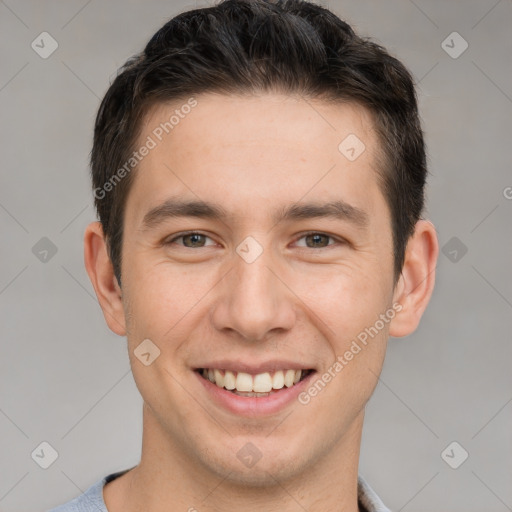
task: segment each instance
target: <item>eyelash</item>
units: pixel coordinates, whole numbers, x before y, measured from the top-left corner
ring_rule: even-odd
[[[325,236],[332,240],[336,242],[335,244],[329,244],[328,246],[316,248],[317,249],[326,249],[333,246],[337,245],[342,245],[347,243],[346,241],[333,236],[323,232],[314,231],[310,231],[302,234],[294,241],[296,242],[308,236],[315,235],[320,235]],[[193,235],[200,235],[212,239],[207,235],[197,231],[187,231],[189,232],[184,232],[164,242],[164,245],[170,245],[176,242],[176,240],[182,239],[186,236]],[[302,249],[316,249],[314,248],[301,246]],[[181,246],[187,249],[195,249],[189,247]],[[197,249],[205,248],[203,247],[198,247]]]

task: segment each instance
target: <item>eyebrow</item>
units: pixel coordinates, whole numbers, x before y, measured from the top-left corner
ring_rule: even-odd
[[[365,211],[342,200],[337,200],[325,203],[295,203],[289,206],[282,208],[273,218],[274,222],[277,223],[283,220],[300,220],[314,218],[332,218],[347,221],[361,228],[367,227],[369,223],[369,216]]]
[[[301,220],[316,218],[332,218],[347,221],[360,228],[366,228],[369,223],[369,216],[365,211],[341,200],[336,200],[325,203],[295,203],[281,208],[273,215],[272,220],[276,224],[282,221]],[[229,217],[228,212],[219,204],[197,200],[184,200],[171,198],[148,211],[144,216],[142,224],[144,230],[152,229],[170,218],[190,217],[224,221]]]
[[[203,218],[215,220],[224,220],[228,215],[224,208],[219,205],[199,200],[168,199],[161,204],[153,208],[145,214],[142,224],[144,229],[150,229],[155,227],[170,218],[187,217]]]

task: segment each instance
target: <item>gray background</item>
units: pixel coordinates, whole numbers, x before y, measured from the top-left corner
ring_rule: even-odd
[[[0,362],[0,511],[44,510],[73,498],[105,474],[136,465],[140,457],[142,402],[131,375],[124,339],[108,331],[83,265],[82,240],[86,224],[95,219],[87,169],[94,118],[99,101],[118,68],[173,14],[206,3],[155,1],[0,1],[1,108],[0,272],[1,355]],[[417,78],[432,175],[428,190],[428,216],[437,227],[441,247],[436,290],[419,329],[408,338],[391,340],[380,384],[369,404],[363,439],[360,470],[393,511],[512,511],[512,371],[511,317],[512,307],[512,199],[511,145],[512,121],[512,4],[511,0],[433,1],[422,0],[346,1],[323,2],[363,34],[372,36],[405,62]],[[51,56],[43,60],[30,46],[42,31],[48,31],[60,46]],[[454,440],[470,454],[458,469],[451,469],[440,454]],[[46,471],[30,455],[46,440],[60,454]],[[456,30],[470,46],[459,58],[452,58],[441,45]],[[58,252],[45,258],[33,248],[43,236],[51,240]],[[461,447],[449,452],[451,464],[461,459]],[[461,39],[448,40],[452,52],[461,49]]]

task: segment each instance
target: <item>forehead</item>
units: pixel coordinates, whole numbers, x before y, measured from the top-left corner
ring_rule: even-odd
[[[222,151],[225,147],[244,147],[245,151],[267,145],[274,146],[274,157],[277,144],[281,144],[282,154],[288,158],[290,150],[300,158],[312,156],[317,160],[319,149],[339,157],[339,144],[343,138],[351,133],[360,137],[368,150],[366,157],[376,149],[373,121],[367,109],[352,102],[334,104],[324,101],[280,94],[249,95],[245,96],[208,93],[191,98],[154,106],[147,114],[144,123],[143,135],[152,134],[159,145],[169,143],[174,139],[174,150],[192,159],[205,157],[208,152]],[[188,107],[193,100],[195,107]],[[309,144],[301,144],[307,139]],[[187,143],[192,138],[193,144]]]
[[[331,103],[278,94],[263,94],[259,96],[220,95],[208,93],[166,104],[160,104],[151,109],[144,120],[138,145],[151,141],[152,148],[137,166],[126,209],[140,216],[152,206],[165,200],[170,193],[196,199],[209,198],[254,215],[282,207],[282,203],[298,202],[301,198],[336,200],[341,194],[361,208],[372,209],[371,196],[378,193],[376,163],[379,150],[377,137],[371,116],[367,110],[355,103]]]

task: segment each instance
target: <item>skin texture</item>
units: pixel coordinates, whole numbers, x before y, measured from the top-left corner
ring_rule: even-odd
[[[369,112],[355,104],[336,105],[277,94],[243,97],[208,94],[196,96],[198,105],[140,162],[126,205],[122,254],[122,290],[115,280],[100,224],[92,222],[85,233],[85,264],[110,329],[127,338],[133,376],[144,401],[142,458],[139,466],[103,488],[109,512],[144,510],[152,512],[196,509],[200,512],[228,510],[293,511],[303,507],[310,511],[357,510],[357,474],[364,409],[381,373],[388,336],[405,336],[415,330],[432,293],[438,248],[435,230],[431,222],[420,220],[409,242],[402,274],[395,286],[393,276],[393,253],[390,212],[378,185],[376,169],[378,142]],[[327,371],[358,335],[399,304],[401,309],[306,406],[295,400],[276,414],[243,418],[214,404],[192,370],[218,359],[252,363],[285,358],[322,373]],[[142,221],[147,212],[170,197],[219,203],[229,213],[225,219],[169,218],[147,229]],[[294,203],[324,203],[340,199],[366,212],[367,226],[357,225],[347,219],[315,218],[274,222],[273,213]],[[139,141],[145,138],[181,104],[159,105],[147,115]],[[337,148],[349,134],[356,134],[367,149],[351,162]],[[160,350],[160,356],[147,367],[133,355],[138,345],[148,337]],[[257,240],[263,251],[253,263],[247,263],[235,250],[248,235]],[[263,456],[249,469],[237,457],[237,452],[250,441]],[[170,240],[186,230],[196,230],[206,237]],[[309,231],[327,235],[319,238],[305,236]]]

